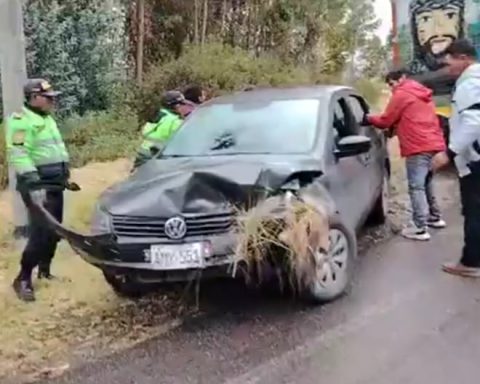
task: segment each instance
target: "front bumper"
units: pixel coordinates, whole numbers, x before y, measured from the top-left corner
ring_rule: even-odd
[[[204,267],[197,269],[165,270],[155,264],[150,262],[148,254],[151,245],[174,244],[179,244],[178,242],[160,241],[154,238],[135,239],[119,238],[113,235],[91,236],[80,234],[62,225],[47,211],[42,207],[38,207],[44,216],[47,223],[59,236],[67,241],[75,252],[87,262],[109,273],[134,275],[137,279],[146,282],[163,282],[186,281],[201,271],[202,277],[227,276],[232,276],[234,265],[233,249],[235,242],[235,235],[231,233],[201,237],[190,237],[182,243],[193,242],[209,242],[210,254],[204,258]]]

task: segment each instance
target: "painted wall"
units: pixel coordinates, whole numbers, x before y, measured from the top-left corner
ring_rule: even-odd
[[[480,53],[480,0],[393,0],[392,3],[396,10],[396,18],[395,22],[397,31],[396,42],[398,48],[400,64],[408,67],[412,73],[419,74],[439,69],[443,52],[454,39],[464,37],[471,39],[476,45]]]

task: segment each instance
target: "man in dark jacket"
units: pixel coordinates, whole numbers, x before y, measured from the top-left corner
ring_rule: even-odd
[[[432,91],[415,81],[407,78],[405,70],[391,71],[386,77],[386,81],[392,90],[392,96],[384,113],[380,115],[371,115],[366,117],[368,123],[383,129],[394,127],[399,141],[402,157],[406,157],[406,162],[409,191],[413,213],[413,225],[403,228],[402,235],[406,238],[425,241],[431,239],[427,227],[444,228],[446,224],[442,217],[433,191],[432,178],[432,159],[435,154],[445,150],[446,146],[442,130],[435,112],[435,107],[432,96]]]

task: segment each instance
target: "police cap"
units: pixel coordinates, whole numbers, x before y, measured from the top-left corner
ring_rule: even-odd
[[[43,79],[28,79],[24,87],[24,92],[25,96],[29,96],[35,94],[37,94],[48,97],[56,97],[62,94],[62,92],[54,90],[51,85],[47,80]]]
[[[163,94],[162,100],[162,104],[166,106],[167,107],[173,107],[180,104],[185,104],[186,100],[184,96],[181,92],[177,91],[168,91]]]

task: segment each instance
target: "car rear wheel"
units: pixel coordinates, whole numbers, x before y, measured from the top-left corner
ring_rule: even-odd
[[[329,234],[330,243],[327,255],[318,252],[315,254],[316,264],[315,276],[307,288],[307,297],[317,303],[332,301],[345,293],[352,277],[354,260],[356,259],[356,241],[354,233],[340,222],[335,222],[330,225]]]
[[[138,298],[143,296],[147,294],[153,290],[153,287],[151,285],[145,284],[140,283],[134,280],[128,275],[117,275],[109,272],[103,271],[104,277],[107,282],[118,296],[128,298]]]
[[[382,190],[376,201],[368,219],[368,224],[375,225],[373,226],[385,224],[388,216],[389,206],[390,184],[388,174],[385,174],[382,186]]]

